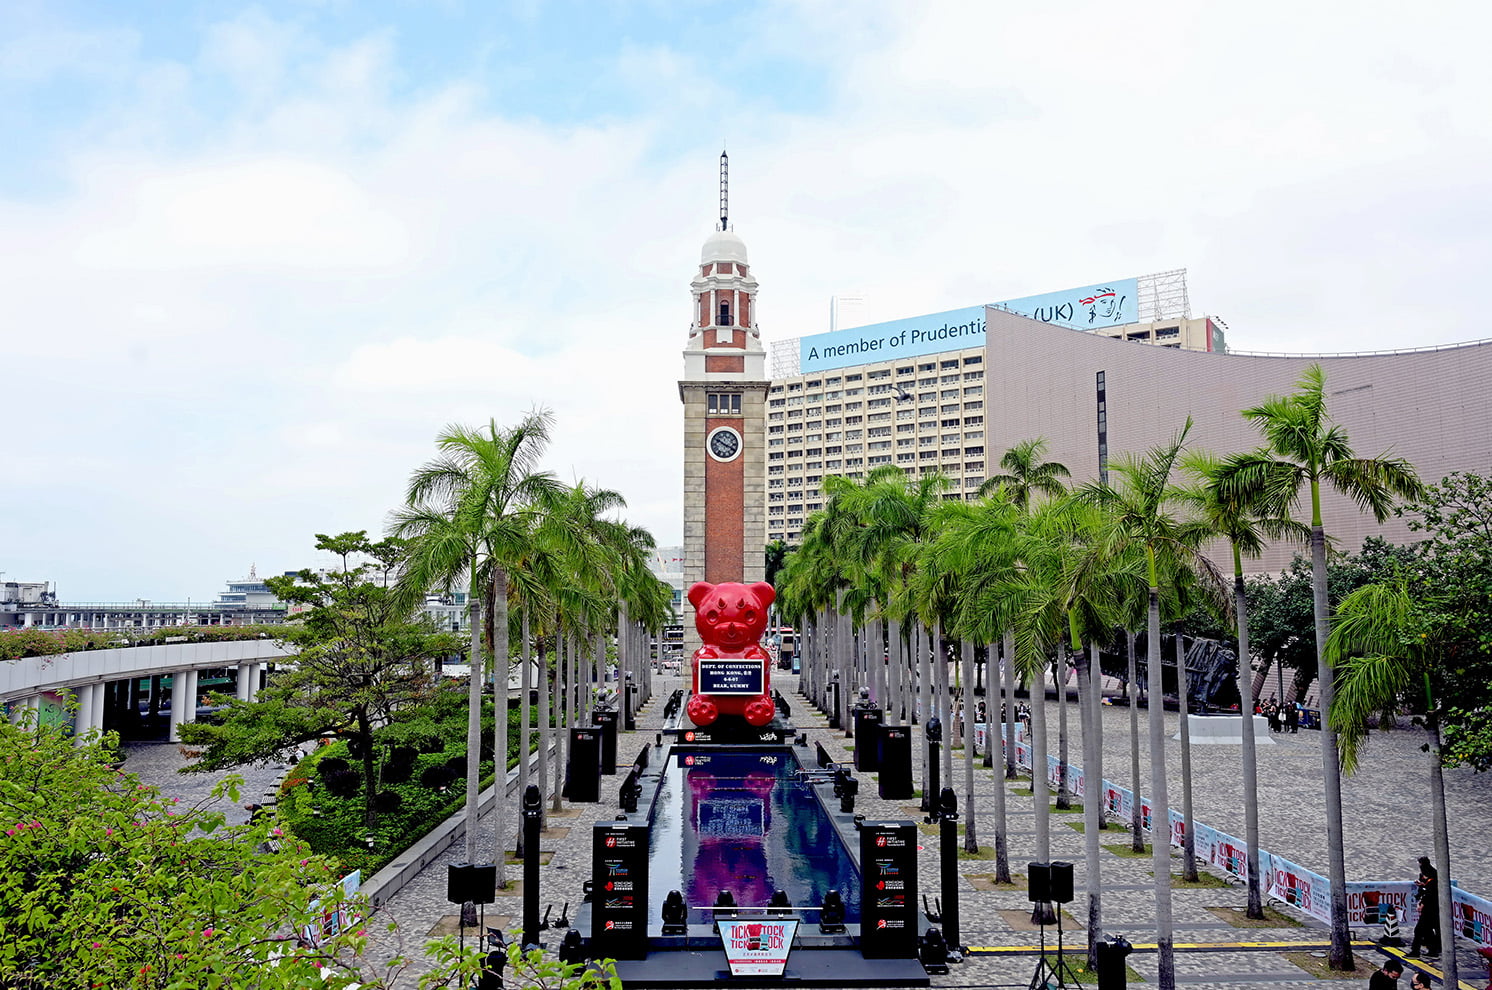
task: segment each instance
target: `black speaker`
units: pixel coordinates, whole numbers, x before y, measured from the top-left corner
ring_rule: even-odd
[[[448,865],[447,900],[453,903],[462,903],[469,902],[484,904],[491,903],[495,900],[496,868],[495,864],[473,864],[464,862]]]
[[[1073,867],[1072,862],[1054,861],[1050,863],[1049,885],[1050,889],[1050,900],[1056,903],[1063,904],[1071,902],[1074,898]]]
[[[1029,862],[1028,867],[1028,902],[1044,902],[1051,901],[1050,864],[1041,862]]]

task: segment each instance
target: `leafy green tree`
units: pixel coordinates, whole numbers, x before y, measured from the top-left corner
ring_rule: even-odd
[[[285,758],[302,742],[332,735],[347,738],[362,767],[364,823],[370,830],[376,825],[378,782],[374,729],[431,696],[433,657],[450,652],[454,641],[412,618],[410,607],[386,587],[369,580],[369,571],[394,567],[403,552],[397,541],[369,542],[365,530],[331,536],[317,534],[316,548],[340,557],[341,568],[321,576],[306,569],[294,575],[269,577],[265,582],[280,600],[305,610],[277,632],[284,642],[298,648],[293,662],[282,666],[255,702],[232,701],[218,723],[183,723],[179,731],[186,744],[203,747],[203,755],[190,769],[208,771]]]
[[[1440,670],[1446,687],[1441,696],[1440,724],[1447,762],[1470,765],[1481,772],[1492,768],[1492,480],[1480,474],[1456,472],[1426,490],[1415,504],[1404,507],[1412,528],[1428,534],[1416,567],[1425,602],[1436,606],[1436,636],[1441,647]]]
[[[230,776],[199,805],[182,806],[119,770],[97,736],[79,746],[58,727],[0,721],[0,924],[0,985],[9,987],[216,988],[242,986],[251,972],[254,987],[393,987],[408,960],[377,972],[365,959],[367,904],[360,898],[344,899],[334,862],[312,854],[265,819],[238,826],[226,824],[225,804],[238,801],[239,779]],[[316,946],[296,941],[295,933],[321,933],[324,914],[346,909],[353,923]]]
[[[1270,397],[1262,405],[1243,410],[1243,416],[1260,427],[1267,445],[1254,453],[1232,458],[1218,483],[1232,498],[1260,498],[1269,505],[1288,505],[1308,491],[1311,516],[1311,544],[1314,638],[1321,710],[1331,710],[1335,678],[1324,653],[1330,625],[1326,546],[1321,501],[1323,483],[1344,494],[1382,523],[1388,516],[1396,499],[1418,497],[1422,485],[1409,462],[1383,454],[1376,458],[1358,458],[1343,427],[1330,421],[1326,406],[1324,371],[1314,363],[1307,369],[1291,395]],[[1329,880],[1331,885],[1332,944],[1328,965],[1340,971],[1354,968],[1348,920],[1340,772],[1335,729],[1324,723],[1320,734],[1326,800]]]

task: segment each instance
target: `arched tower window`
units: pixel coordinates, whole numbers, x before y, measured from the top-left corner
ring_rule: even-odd
[[[728,301],[723,300],[719,302],[719,314],[716,326],[732,326],[731,320],[730,305]]]

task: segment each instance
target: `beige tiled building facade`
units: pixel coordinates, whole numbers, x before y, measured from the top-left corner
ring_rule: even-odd
[[[1359,456],[1391,455],[1409,460],[1424,481],[1435,482],[1454,471],[1492,471],[1492,340],[1405,352],[1334,356],[1261,356],[1135,346],[1127,341],[1059,328],[991,308],[987,311],[986,408],[990,450],[1001,451],[1022,440],[1039,435],[1049,441],[1048,458],[1067,464],[1077,484],[1099,477],[1101,426],[1110,460],[1166,442],[1192,417],[1191,445],[1221,454],[1257,448],[1262,443],[1259,431],[1240,414],[1270,396],[1288,394],[1311,364],[1319,363],[1324,371],[1329,415],[1345,430]],[[1380,525],[1344,497],[1330,491],[1322,496],[1325,529],[1343,551],[1355,551],[1367,536],[1378,535],[1398,543],[1418,539],[1401,517]],[[1276,545],[1245,566],[1254,573],[1276,572],[1288,565],[1295,549]],[[1309,506],[1296,513],[1309,520]]]

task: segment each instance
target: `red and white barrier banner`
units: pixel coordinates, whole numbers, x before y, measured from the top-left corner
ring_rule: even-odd
[[[1450,930],[1470,941],[1484,947],[1492,947],[1492,901],[1478,896],[1453,886],[1452,891],[1452,902],[1453,923]]]
[[[1267,896],[1277,899],[1321,921],[1330,922],[1330,900],[1329,883],[1327,879],[1281,857],[1260,850],[1260,864]]]

